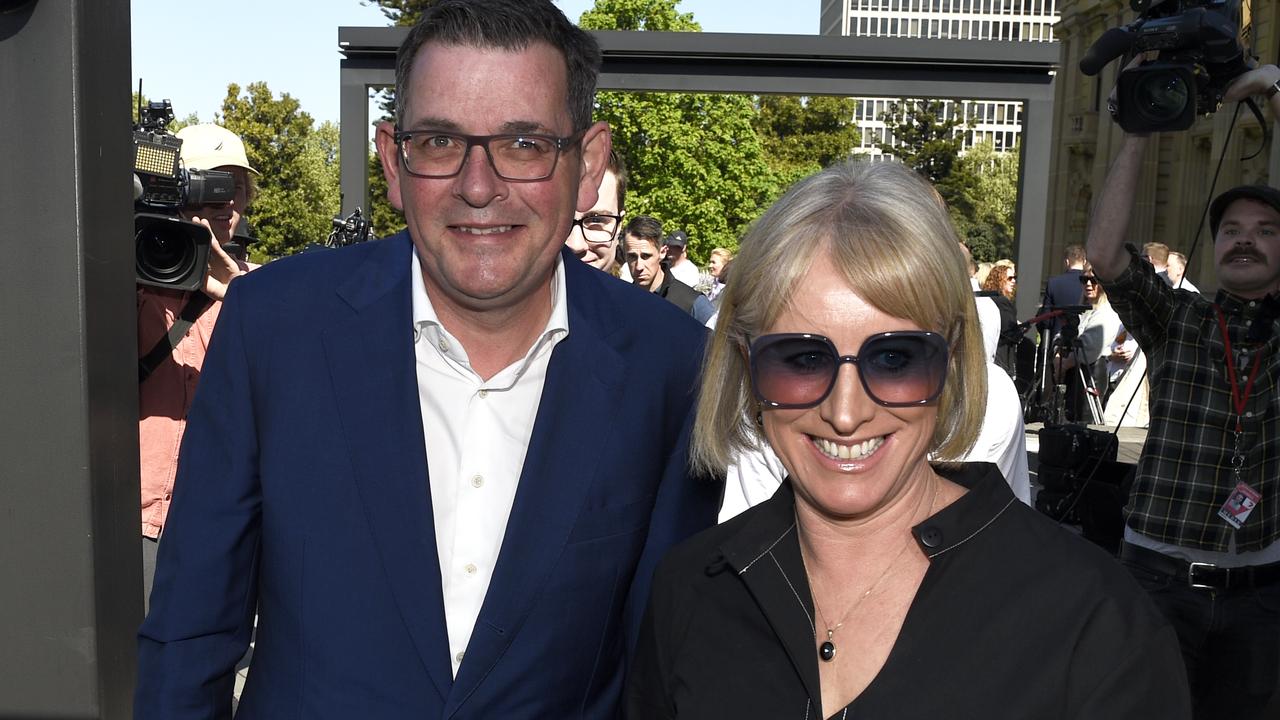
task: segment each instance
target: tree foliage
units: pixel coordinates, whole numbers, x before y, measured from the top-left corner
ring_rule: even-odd
[[[780,175],[801,177],[831,165],[847,158],[860,141],[860,133],[853,120],[857,102],[852,99],[827,96],[804,98],[796,96],[761,96],[757,103],[758,109],[754,125],[762,140],[766,154],[771,164]]]
[[[989,146],[978,144],[966,154],[964,144],[967,133],[973,126],[956,112],[946,114],[941,100],[907,100],[893,103],[881,117],[890,132],[890,142],[876,143],[881,152],[891,154],[929,180],[946,202],[957,232],[970,248],[976,260],[983,261],[1012,256],[1014,239],[1013,218],[1016,197],[1018,156],[1004,157]]]
[[[296,252],[309,243],[323,241],[329,232],[332,217],[339,212],[338,167],[337,157],[338,130],[331,122],[316,129],[310,115],[301,109],[298,101],[286,93],[276,99],[265,82],[255,82],[245,87],[243,93],[237,84],[229,84],[217,122],[242,137],[251,164],[260,172],[257,181],[259,192],[247,216],[259,242],[250,248],[255,262]]]
[[[397,26],[410,27],[414,25],[425,10],[435,4],[436,0],[372,0],[372,2],[361,2],[366,6],[372,5],[380,8],[385,17]]]
[[[717,94],[600,92],[597,99],[597,119],[607,121],[612,128],[614,146],[625,158],[630,176],[627,214],[651,214],[662,221],[666,230],[683,229],[689,234],[688,252],[695,262],[705,262],[711,249],[718,246],[734,249],[746,227],[782,191],[782,184],[767,159],[761,140],[752,123],[756,111],[751,97]],[[593,8],[583,14],[579,24],[586,29],[614,30],[701,31],[691,14],[677,12],[678,0],[597,0]]]

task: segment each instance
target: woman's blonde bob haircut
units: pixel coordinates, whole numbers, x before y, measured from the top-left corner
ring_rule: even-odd
[[[733,280],[724,291],[716,328],[704,365],[694,433],[693,463],[702,470],[721,471],[739,454],[765,442],[754,424],[759,409],[751,384],[745,349],[750,340],[767,333],[814,261],[833,262],[860,297],[881,311],[947,337],[950,353],[944,389],[937,403],[938,422],[929,446],[930,456],[942,462],[960,459],[976,440],[985,415],[986,365],[973,295],[958,241],[942,198],[923,178],[896,162],[845,162],[799,181],[755,222],[744,238],[733,265]],[[856,352],[856,348],[840,348],[841,353]]]

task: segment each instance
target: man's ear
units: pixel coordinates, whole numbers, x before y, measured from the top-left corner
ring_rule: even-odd
[[[665,244],[662,244],[658,247],[660,259],[664,260],[668,259],[668,250],[669,246]]]
[[[375,136],[375,143],[384,175],[388,185],[388,201],[398,210],[403,212],[403,205],[399,185],[401,173],[400,153],[394,138],[394,125],[386,120],[377,124]]]
[[[606,169],[611,148],[611,135],[609,127],[606,122],[596,122],[586,130],[581,141],[580,165],[579,170],[580,175],[576,208],[577,212],[586,212],[595,206],[598,200],[598,190]]]

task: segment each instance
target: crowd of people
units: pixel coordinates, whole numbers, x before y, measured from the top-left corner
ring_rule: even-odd
[[[1211,302],[1186,277],[1186,257],[1162,245],[1124,246],[1145,138],[1128,135],[1082,246],[1070,247],[1043,297],[1055,379],[1073,388],[1072,418],[1098,420],[1130,386],[1149,391],[1150,434],[1136,471],[1120,561],[1033,509],[1018,376],[1027,328],[1013,316],[1018,274],[1012,261],[975,264],[932,185],[899,163],[841,162],[800,181],[750,226],[736,250],[711,249],[702,270],[688,252],[691,231],[625,209],[629,174],[606,125],[591,116],[600,48],[549,0],[440,0],[409,30],[396,58],[397,114],[377,127],[376,143],[391,203],[405,215],[405,230],[384,239],[252,266],[223,251],[253,198],[255,172],[238,137],[214,124],[183,129],[185,166],[233,172],[235,199],[186,213],[212,234],[209,274],[198,292],[139,287],[139,358],[162,357],[141,377],[142,527],[148,611],[139,633],[137,718],[230,717],[236,662],[255,644],[236,717],[841,718],[1262,718],[1280,683],[1280,458],[1276,454],[1280,307],[1280,190],[1250,185],[1219,195],[1210,212],[1219,292]],[[1280,78],[1270,64],[1243,74],[1229,90],[1234,99],[1261,94]]]

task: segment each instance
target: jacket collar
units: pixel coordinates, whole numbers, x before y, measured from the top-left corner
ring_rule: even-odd
[[[815,644],[818,631],[814,621],[814,607],[796,533],[795,502],[791,478],[787,478],[770,500],[746,511],[739,530],[725,539],[708,560],[707,574],[722,571],[726,565],[740,578],[773,629],[812,702],[820,707],[821,695],[817,654]],[[934,563],[982,532],[1018,501],[994,465],[987,463],[968,463],[934,466],[937,473],[968,490],[960,499],[913,527],[912,532],[923,553]]]

